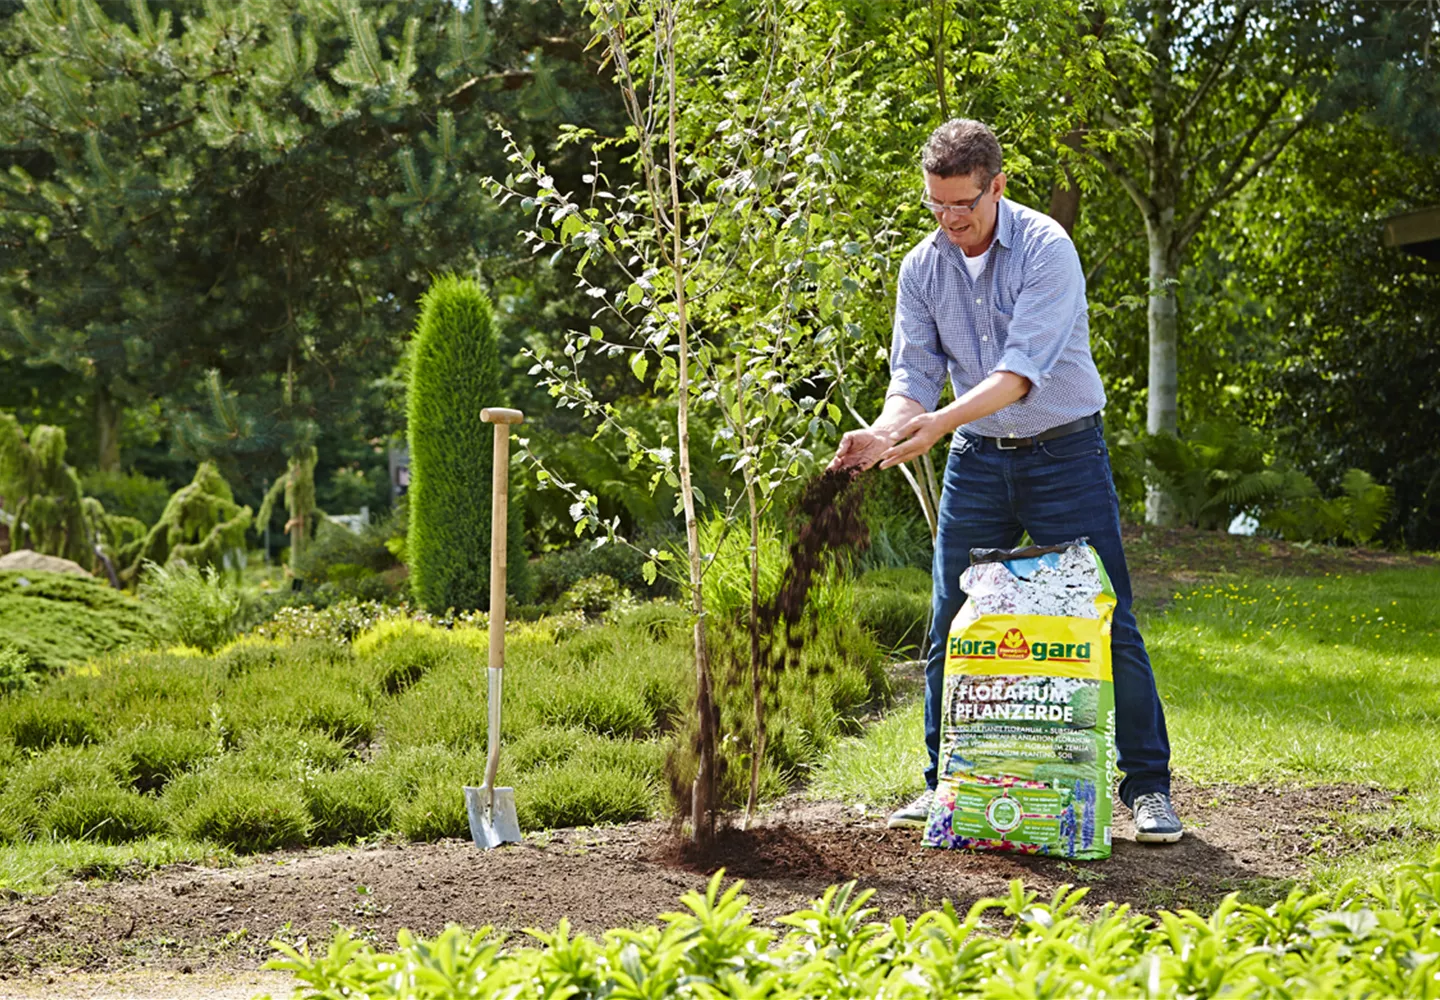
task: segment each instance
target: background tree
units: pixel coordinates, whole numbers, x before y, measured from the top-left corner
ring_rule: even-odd
[[[490,126],[502,120],[522,135],[553,133],[556,121],[598,113],[611,99],[577,37],[582,25],[574,4],[381,3],[346,7],[318,0],[253,0],[219,5],[97,4],[90,0],[35,3],[0,21],[0,224],[0,365],[66,374],[56,384],[81,395],[97,462],[113,467],[130,412],[163,398],[168,422],[209,409],[203,371],[218,369],[256,430],[244,451],[216,455],[243,494],[254,497],[294,449],[284,433],[271,433],[289,380],[319,429],[319,491],[337,465],[371,472],[377,505],[388,501],[382,438],[403,429],[403,408],[386,407],[387,383],[428,272],[481,257],[514,274],[536,269],[523,254],[512,260],[513,226],[472,181],[498,162]]]
[[[8,413],[0,412],[0,496],[13,520],[10,525],[11,549],[29,548],[41,553],[69,559],[88,569],[94,565],[94,528],[84,504],[79,480],[74,471],[65,461],[66,437],[63,430],[49,425],[36,425],[27,438],[17,420]]]

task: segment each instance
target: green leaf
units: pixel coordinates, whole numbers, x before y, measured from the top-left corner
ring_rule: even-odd
[[[654,561],[648,560],[641,567],[643,577],[648,585],[653,585],[657,577],[657,568]]]
[[[630,367],[632,372],[637,379],[643,382],[648,368],[648,359],[643,352],[637,351],[632,356],[630,360]]]
[[[644,289],[636,282],[632,282],[628,287],[626,291],[626,299],[629,304],[634,305],[638,305],[643,301],[644,295]]]

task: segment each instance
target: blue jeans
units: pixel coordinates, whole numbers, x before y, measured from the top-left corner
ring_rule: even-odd
[[[924,776],[928,787],[936,787],[942,708],[944,656],[950,624],[966,598],[958,583],[972,548],[1013,548],[1026,530],[1037,545],[1058,544],[1084,536],[1098,552],[1118,598],[1111,627],[1118,761],[1124,775],[1118,794],[1128,806],[1141,794],[1169,791],[1169,742],[1149,658],[1132,610],[1132,592],[1120,534],[1119,509],[1102,428],[1096,427],[1019,449],[1005,450],[959,432],[954,437],[945,473],[933,567],[933,621],[926,672],[925,735],[930,762]]]

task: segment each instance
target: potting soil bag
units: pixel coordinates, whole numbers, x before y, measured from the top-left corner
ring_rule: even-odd
[[[1116,596],[1098,556],[1082,539],[1065,545],[1007,550],[972,550],[972,564],[960,577],[967,599],[951,626],[946,653],[938,785],[923,841],[927,846],[1014,851],[1088,860],[1110,855],[1112,803],[1110,776],[1115,763],[1113,690],[1109,636]]]

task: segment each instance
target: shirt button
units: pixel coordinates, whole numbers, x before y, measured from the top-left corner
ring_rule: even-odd
[[[982,335],[982,341],[988,341],[988,335]]]
[[[977,298],[976,301],[977,304],[982,304],[982,298]]]

